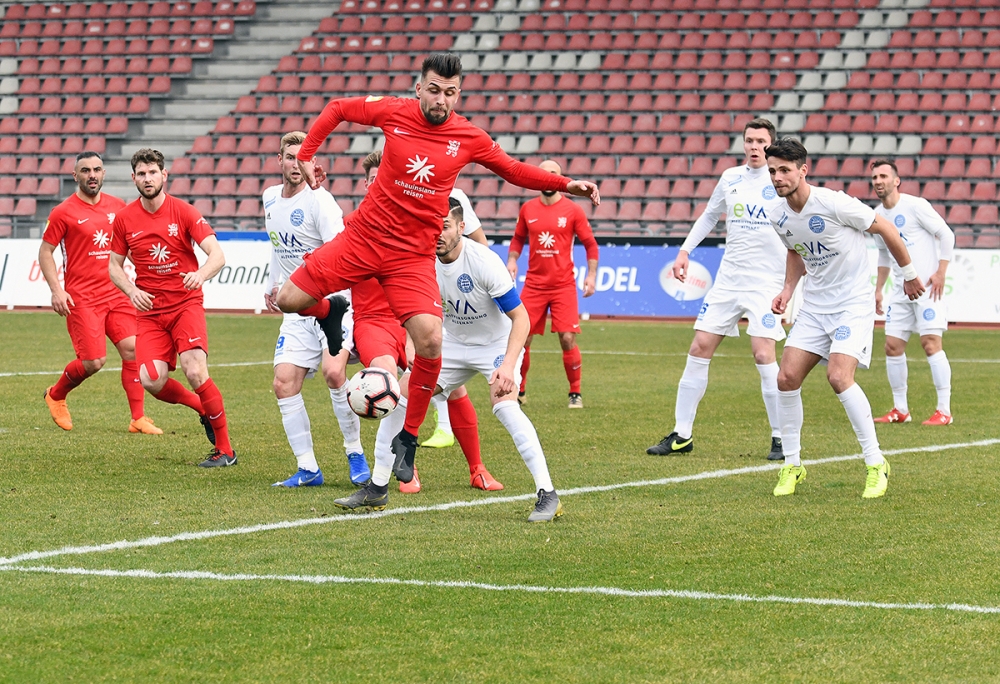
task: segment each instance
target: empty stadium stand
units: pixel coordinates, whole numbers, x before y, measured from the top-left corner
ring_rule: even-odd
[[[410,95],[423,55],[446,48],[460,53],[466,72],[459,111],[492,134],[507,151],[524,160],[560,159],[570,175],[598,180],[605,202],[587,210],[600,235],[670,239],[684,235],[711,193],[720,171],[742,159],[741,127],[756,114],[771,117],[781,133],[800,137],[812,154],[811,179],[874,203],[866,181],[869,160],[885,156],[899,160],[905,191],[926,196],[954,226],[960,246],[1000,247],[996,187],[1000,174],[1000,75],[1000,0],[344,0],[266,74],[172,164],[169,190],[197,202],[217,226],[261,227],[259,190],[279,179],[275,157],[281,132],[306,126],[332,96],[375,94]],[[0,36],[0,55],[17,58],[16,77],[18,106],[0,125],[0,151],[66,171],[66,156],[83,144],[119,149],[132,121],[149,120],[154,103],[168,99],[174,81],[192,77],[194,63],[211,60],[215,42],[232,35],[236,22],[253,15],[254,3],[220,2],[8,5]],[[361,200],[360,159],[379,144],[378,131],[349,125],[329,138],[319,154],[343,209],[350,210]],[[470,194],[491,236],[510,235],[520,204],[531,195],[474,166],[464,171],[458,185]],[[25,200],[47,197],[40,191],[18,193],[18,182],[32,174],[40,187],[48,174],[15,166],[0,168],[0,196],[15,201],[14,211],[35,211]]]

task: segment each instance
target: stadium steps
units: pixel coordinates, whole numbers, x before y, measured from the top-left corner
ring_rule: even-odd
[[[196,137],[209,133],[219,117],[232,109],[237,99],[253,90],[261,76],[272,71],[278,59],[296,47],[303,34],[312,31],[321,18],[336,10],[331,4],[309,0],[265,0],[257,2],[257,10],[254,16],[238,23],[233,36],[225,41],[217,41],[211,59],[197,63],[190,77],[175,86],[169,99],[155,104],[149,115],[125,138],[108,146],[108,180],[105,186],[108,192],[127,198],[136,197],[136,192],[130,180],[131,169],[129,159],[132,152],[143,145],[162,150],[169,165],[187,151]]]

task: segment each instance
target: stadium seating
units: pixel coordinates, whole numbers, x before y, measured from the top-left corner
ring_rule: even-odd
[[[0,150],[17,156],[19,163],[11,173],[15,183],[15,216],[34,215],[37,200],[46,200],[48,206],[60,196],[60,177],[72,171],[72,156],[86,148],[104,153],[109,139],[121,139],[128,133],[129,120],[147,117],[153,99],[168,98],[174,78],[190,76],[194,60],[210,55],[216,38],[232,35],[236,18],[254,14],[254,2],[222,0],[216,2],[176,3],[158,2],[7,5],[0,34],[0,57],[17,58],[16,85],[17,110],[4,115],[0,129]],[[0,169],[0,182],[7,177],[7,168]]]
[[[275,153],[280,132],[307,126],[331,95],[410,94],[424,53],[449,48],[461,54],[466,71],[460,112],[491,132],[511,154],[532,162],[550,156],[564,162],[570,175],[597,179],[607,200],[600,209],[586,208],[601,234],[670,237],[684,234],[703,207],[722,169],[741,160],[741,127],[756,114],[769,116],[784,134],[801,136],[812,154],[811,179],[874,202],[866,181],[870,159],[887,156],[898,159],[907,191],[926,195],[951,220],[963,246],[991,244],[1000,234],[994,219],[1000,163],[1000,75],[1000,0],[931,0],[920,7],[866,0],[346,0],[268,74],[174,164],[172,179],[187,178],[192,198],[210,202],[214,220],[259,226],[253,207],[259,189],[278,180]],[[169,89],[170,79],[189,75],[201,41],[227,34],[224,19],[238,16],[241,3],[221,19],[207,9],[212,3],[137,3],[68,5],[56,17],[31,5],[9,7],[0,38],[0,54],[17,47],[20,107],[15,122],[2,122],[0,146],[21,154],[20,137],[60,136],[64,148],[87,136],[112,136]],[[378,141],[378,132],[351,125],[331,136],[319,153],[344,209],[360,202],[359,161]],[[506,185],[474,165],[459,179],[480,206],[490,234],[510,234],[517,204],[533,194]],[[236,167],[235,183],[219,184]]]

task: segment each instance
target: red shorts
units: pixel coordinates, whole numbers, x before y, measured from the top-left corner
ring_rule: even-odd
[[[551,331],[555,333],[570,332],[580,334],[577,291],[575,283],[568,286],[549,290],[524,287],[519,296],[529,315],[530,325],[529,335],[544,335],[546,315],[550,310],[552,315]]]
[[[332,293],[346,289],[373,276],[380,282],[395,316],[403,323],[416,314],[428,314],[443,317],[435,267],[434,254],[424,255],[396,250],[377,244],[349,221],[347,228],[333,239],[305,256],[303,266],[291,274],[290,281],[317,301]]]
[[[372,360],[380,356],[389,356],[394,358],[398,367],[405,370],[407,366],[406,353],[406,334],[405,330],[398,321],[386,319],[363,319],[354,323],[354,344],[357,355],[364,367],[370,367]]]
[[[127,297],[123,295],[92,306],[76,306],[71,309],[71,314],[66,317],[66,324],[77,358],[81,360],[93,360],[107,357],[105,335],[116,345],[122,340],[136,335],[136,310]]]
[[[170,370],[176,369],[177,355],[191,349],[199,348],[208,353],[207,330],[204,309],[201,304],[181,307],[167,312],[142,315],[138,316],[138,331],[136,345],[136,360],[140,366],[146,365],[148,374],[154,378],[158,376],[152,362],[157,360],[166,362]]]

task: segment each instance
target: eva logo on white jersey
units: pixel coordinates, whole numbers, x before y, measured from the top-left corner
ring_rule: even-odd
[[[543,231],[543,232],[539,234],[538,239],[541,246],[545,248],[552,248],[555,243],[555,239],[554,235],[547,231]]]
[[[106,248],[110,241],[110,234],[105,232],[101,229],[98,229],[93,236],[93,241],[94,245],[101,249]]]
[[[171,256],[166,246],[157,243],[149,249],[150,256],[160,262],[167,260]]]
[[[414,174],[412,180],[416,183],[426,183],[429,179],[435,175],[431,170],[436,166],[427,163],[430,157],[421,158],[418,154],[412,159],[408,159],[409,165],[406,172]]]

